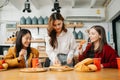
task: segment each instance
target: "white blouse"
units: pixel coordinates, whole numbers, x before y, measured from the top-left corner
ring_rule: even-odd
[[[57,54],[60,53],[68,54],[67,58],[71,58],[72,60],[74,53],[74,52],[76,48],[76,42],[74,37],[73,34],[68,31],[66,32],[62,31],[61,33],[57,38],[58,44],[58,48],[53,49],[53,48],[50,44],[49,42],[50,38],[48,35],[45,39],[46,43],[46,52],[49,58],[53,63],[54,61],[57,57]]]

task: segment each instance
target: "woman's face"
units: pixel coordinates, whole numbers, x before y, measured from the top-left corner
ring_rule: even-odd
[[[62,31],[63,21],[61,20],[55,20],[53,24],[53,29],[58,33],[60,33]]]
[[[89,31],[89,37],[91,42],[95,42],[99,41],[101,37],[98,33],[94,28],[91,28]]]
[[[31,35],[28,33],[26,34],[22,37],[22,43],[24,48],[30,47],[29,46],[29,45],[31,42]]]

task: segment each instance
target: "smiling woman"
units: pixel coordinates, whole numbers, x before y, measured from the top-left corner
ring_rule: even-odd
[[[31,38],[32,36],[30,31],[26,29],[21,29],[18,33],[16,41],[15,47],[13,47],[9,48],[8,52],[4,58],[7,63],[8,63],[8,67],[10,68],[17,67],[21,68],[26,67],[32,67],[31,63],[32,65],[32,58],[38,58],[39,57],[39,53],[37,49],[30,47],[31,43]]]
[[[79,61],[80,61],[86,58],[101,58],[101,67],[106,68],[117,68],[117,63],[116,59],[118,56],[117,52],[110,46],[107,44],[105,30],[102,26],[98,25],[94,25],[96,26],[93,26],[90,28],[88,34],[89,32],[89,37],[90,41],[87,46],[85,50],[86,51],[81,52],[79,56]],[[81,44],[78,46],[79,51],[80,50],[82,49]]]

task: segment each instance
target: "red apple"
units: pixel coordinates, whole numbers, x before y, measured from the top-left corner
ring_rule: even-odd
[[[0,65],[0,69],[3,69],[3,67],[4,66]]]
[[[0,60],[0,64],[1,66],[4,62],[5,64],[5,60]]]

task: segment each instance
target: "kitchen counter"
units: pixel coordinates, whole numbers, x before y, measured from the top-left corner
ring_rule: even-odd
[[[102,69],[101,71],[91,72],[77,72],[73,70],[74,71],[60,72],[50,71],[44,72],[32,73],[28,73],[20,72],[19,69],[12,69],[4,71],[1,71],[0,74],[0,80],[119,80],[120,78],[120,70],[116,69],[111,69],[107,68],[109,69]]]

